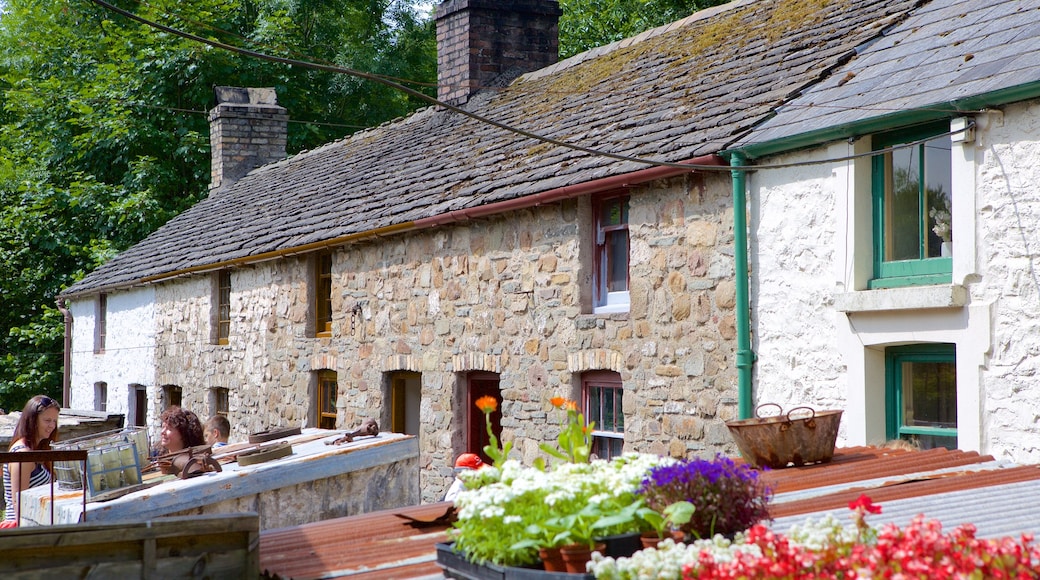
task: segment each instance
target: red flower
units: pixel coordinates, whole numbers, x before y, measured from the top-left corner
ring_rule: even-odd
[[[861,494],[860,497],[848,504],[850,510],[870,513],[875,514],[881,514],[881,506],[873,504],[871,498],[865,494]]]

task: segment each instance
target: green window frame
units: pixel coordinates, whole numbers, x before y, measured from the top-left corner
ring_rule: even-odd
[[[954,344],[938,343],[890,347],[886,349],[886,381],[887,433],[889,439],[902,439],[914,441],[922,448],[946,447],[953,449],[957,448],[957,412],[956,349]]]
[[[952,279],[952,233],[950,217],[952,206],[952,141],[949,135],[949,122],[943,122],[879,135],[873,141],[874,150],[879,152],[872,161],[873,238],[874,276],[868,286],[873,289],[950,283]],[[893,147],[893,151],[881,151]],[[914,143],[906,147],[898,146]]]

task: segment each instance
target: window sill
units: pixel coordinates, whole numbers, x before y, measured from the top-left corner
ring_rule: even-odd
[[[952,308],[960,308],[967,304],[967,290],[964,286],[950,284],[944,285],[907,287],[839,293],[835,295],[834,306],[837,311],[847,313]]]

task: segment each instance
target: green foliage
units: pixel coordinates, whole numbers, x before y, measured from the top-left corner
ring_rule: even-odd
[[[633,36],[642,32],[686,17],[701,9],[726,3],[730,0],[560,0],[560,5],[563,10],[559,25],[560,37],[560,58],[563,59],[598,46]]]

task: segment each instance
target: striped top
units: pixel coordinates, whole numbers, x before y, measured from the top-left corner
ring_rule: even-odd
[[[12,521],[16,520],[16,511],[14,507],[12,493],[11,475],[9,469],[9,464],[4,463],[3,466],[3,483],[5,507],[6,511],[5,516],[5,521]],[[29,487],[34,487],[47,484],[51,481],[51,473],[41,464],[37,463],[30,475]],[[9,450],[15,452],[28,450],[27,446],[23,444],[17,444]]]

